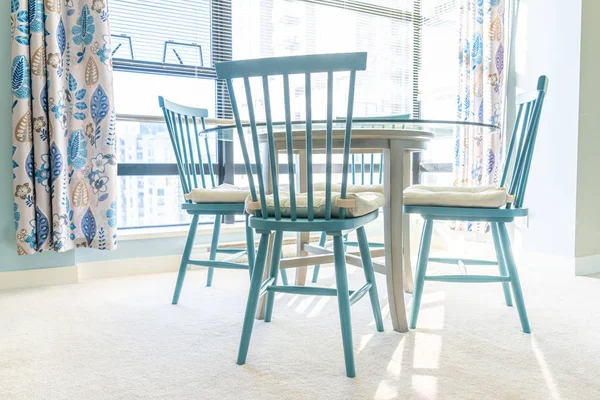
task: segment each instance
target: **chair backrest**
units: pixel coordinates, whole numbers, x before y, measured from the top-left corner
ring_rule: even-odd
[[[290,210],[290,220],[297,220],[294,157],[289,79],[291,75],[300,74],[304,75],[305,87],[305,101],[306,121],[305,132],[307,191],[307,220],[314,220],[313,162],[312,111],[312,95],[311,74],[327,73],[326,131],[325,150],[326,154],[325,193],[325,219],[331,219],[332,214],[331,205],[332,194],[333,94],[334,72],[349,72],[349,82],[345,133],[344,138],[341,199],[345,199],[347,190],[349,158],[356,72],[366,69],[367,53],[340,53],[330,54],[284,57],[228,62],[216,64],[217,78],[226,80],[247,172],[252,200],[256,202],[260,199],[261,210],[255,214],[268,219],[266,193],[267,183],[263,174],[258,135],[250,82],[250,77],[260,77],[262,81],[270,164],[271,170],[276,171],[276,158],[269,83],[269,76],[282,76],[285,117],[285,131],[289,180]],[[241,121],[232,79],[243,78],[245,88],[258,183],[258,195],[254,182],[251,165],[246,145],[246,139]],[[273,194],[274,215],[277,220],[281,219],[281,212],[277,188]],[[271,174],[273,188],[279,187],[277,173]],[[345,210],[340,208],[339,219],[345,218]]]
[[[205,119],[208,115],[208,111],[204,109],[188,107],[171,102],[159,95],[159,105],[162,109],[173,148],[184,194],[187,194],[196,188],[210,188],[216,186],[210,152],[208,137],[201,138],[198,133],[205,129]],[[208,163],[208,172],[204,168],[204,163]]]
[[[544,99],[548,84],[548,78],[545,76],[540,76],[538,80],[537,90],[518,95],[516,103],[518,107],[516,122],[512,134],[501,180],[500,186],[506,188],[509,194],[514,196],[512,204],[513,208],[520,208],[522,207],[528,180],[531,162],[536,140],[539,123]],[[507,207],[511,206],[509,203]]]
[[[363,185],[367,184],[372,185],[376,183],[382,184],[383,180],[383,159],[384,161],[383,153],[379,153],[379,170],[377,183],[375,180],[375,154],[363,154],[358,155],[352,153],[351,179],[353,184],[357,184],[356,173],[356,167],[357,163],[360,163],[360,184]],[[358,117],[361,120],[368,120],[389,119],[406,120],[410,119],[411,114],[399,114],[397,115],[380,116]],[[365,165],[365,157],[370,157],[370,164],[368,176],[365,175],[366,166]]]

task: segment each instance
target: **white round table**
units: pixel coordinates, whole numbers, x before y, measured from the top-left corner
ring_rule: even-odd
[[[408,236],[408,219],[403,216],[403,191],[410,183],[410,152],[425,150],[429,141],[435,138],[436,134],[456,134],[457,129],[475,129],[479,133],[496,133],[500,129],[496,126],[462,121],[406,120],[391,118],[358,118],[353,120],[351,145],[352,153],[384,153],[384,169],[383,182],[386,204],[383,208],[384,222],[384,249],[372,249],[372,257],[385,256],[385,264],[373,262],[376,271],[386,275],[388,299],[393,328],[396,332],[408,332],[404,292],[412,293],[412,274]],[[299,233],[297,243],[297,257],[281,260],[281,268],[297,268],[296,285],[305,285],[307,265],[333,262],[333,254],[314,254],[309,243],[311,233]],[[303,150],[305,145],[305,121],[293,121],[293,147],[298,157],[299,190],[304,193],[308,189],[305,171],[306,156]],[[234,141],[237,136],[236,126],[229,125],[206,129],[201,133],[223,141]],[[325,121],[312,121],[313,150],[325,149]],[[345,127],[345,120],[336,120],[333,125],[333,148],[342,150]],[[286,151],[285,123],[274,123],[275,144],[278,152]],[[270,174],[268,158],[269,153],[265,138],[265,144],[260,152],[264,167],[263,173]],[[361,267],[360,257],[350,253],[346,259],[347,263]],[[258,124],[259,136],[267,134],[263,124]],[[256,318],[262,318],[265,309],[261,306]],[[251,131],[245,126],[248,136]],[[267,267],[264,274],[270,274]],[[264,181],[271,183],[270,179]]]

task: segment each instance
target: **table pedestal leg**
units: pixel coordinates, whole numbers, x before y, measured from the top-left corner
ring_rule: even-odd
[[[263,163],[263,178],[266,185],[266,194],[272,194],[274,190],[278,190],[278,188],[273,188],[271,175],[272,173],[279,174],[277,161],[277,171],[271,171],[270,154],[268,143],[265,142],[261,144],[261,160]],[[270,276],[270,269],[272,253],[274,241],[274,234],[271,234],[269,238],[266,262],[263,274],[263,281]],[[266,296],[262,296],[259,300],[256,313],[256,319],[264,320],[264,317],[266,309]]]
[[[412,294],[413,292],[413,284],[414,282],[411,262],[410,243],[410,214],[403,214],[403,260],[405,274],[404,279],[404,289],[405,293]],[[411,155],[407,151],[404,155],[403,189],[411,185]]]
[[[384,207],[384,223],[386,275],[388,298],[393,329],[399,332],[408,332],[408,327],[404,299],[404,279],[402,245],[403,225],[402,209],[403,205],[403,183],[401,179],[395,179],[391,177],[403,177],[404,157],[404,149],[401,143],[395,140],[390,140],[390,149],[384,151],[384,181],[384,189],[387,203]]]
[[[270,234],[269,237],[268,247],[265,268],[264,268],[262,281],[264,282],[270,275],[271,258],[273,256],[274,234]],[[255,317],[259,320],[264,320],[266,309],[266,295],[260,298]]]
[[[307,159],[305,150],[298,150],[298,162],[295,164],[297,169],[298,184],[299,192],[302,193],[306,193],[308,189],[307,184],[306,167]],[[297,234],[297,238],[296,242],[297,246],[296,255],[299,257],[309,255],[303,248],[304,244],[308,244],[310,240],[310,232],[302,232]],[[306,284],[306,280],[308,267],[300,267],[296,269],[295,281],[295,285],[303,286]]]

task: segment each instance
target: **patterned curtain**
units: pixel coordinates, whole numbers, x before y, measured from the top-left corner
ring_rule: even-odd
[[[115,118],[113,96],[109,26],[106,0],[11,0],[12,80],[13,175],[14,211],[18,254],[29,254],[51,250],[60,252],[79,247],[92,247],[100,249],[112,249],[116,247],[116,197]]]
[[[499,125],[503,120],[505,68],[504,33],[505,22],[504,18],[505,0],[460,0],[459,43],[459,71],[458,120],[470,121]],[[495,184],[499,179],[502,144],[502,137],[500,132],[496,134],[483,134],[480,129],[472,128],[458,130],[455,139],[455,164],[454,168],[455,186],[477,186]],[[471,230],[475,228],[470,224],[456,226],[457,228]],[[483,224],[481,228],[487,230],[487,224]]]

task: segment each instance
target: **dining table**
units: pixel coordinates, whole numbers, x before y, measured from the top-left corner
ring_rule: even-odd
[[[501,132],[497,125],[464,121],[413,119],[401,119],[389,117],[369,117],[365,118],[353,118],[352,123],[351,154],[383,154],[383,189],[386,201],[383,210],[383,225],[384,247],[371,249],[372,258],[382,257],[384,262],[373,261],[375,271],[385,274],[389,308],[393,329],[398,332],[408,332],[406,304],[411,298],[413,280],[410,259],[409,230],[408,216],[403,214],[403,190],[411,184],[410,153],[425,151],[429,142],[437,138],[482,136]],[[333,254],[313,253],[315,246],[310,245],[310,232],[297,233],[296,246],[296,257],[281,259],[281,268],[296,268],[295,285],[306,284],[307,265],[326,264],[333,261]],[[307,189],[305,143],[305,121],[292,121],[293,146],[296,158],[294,162],[299,190],[305,193]],[[199,134],[219,141],[232,142],[240,140],[236,126],[215,119],[206,121],[210,126]],[[257,123],[258,136],[264,138],[261,150],[261,160],[264,174],[281,173],[270,169],[266,124]],[[326,120],[312,120],[313,150],[325,149]],[[345,119],[334,119],[332,126],[332,147],[341,153],[344,145]],[[278,157],[287,150],[285,122],[273,122],[274,141]],[[351,253],[346,256],[346,263],[362,267],[360,258]],[[250,124],[241,124],[246,142],[250,142]],[[264,314],[264,305],[256,314],[260,320]],[[225,168],[234,168],[233,163],[226,163]],[[267,261],[265,275],[269,274]],[[266,192],[271,193],[273,188],[269,187]]]

